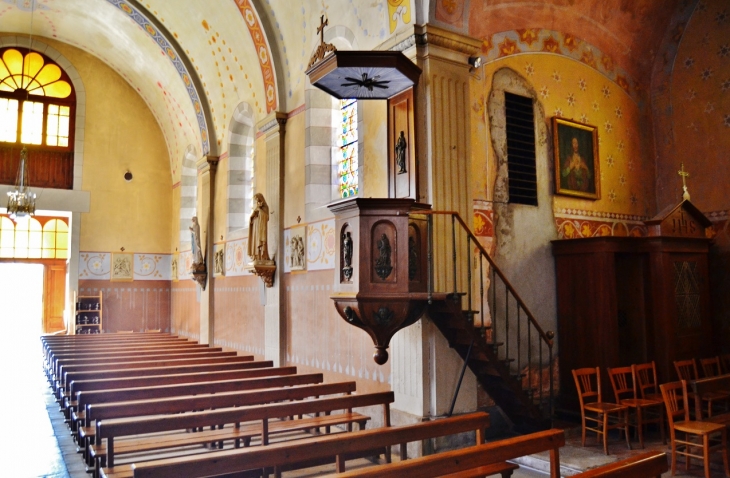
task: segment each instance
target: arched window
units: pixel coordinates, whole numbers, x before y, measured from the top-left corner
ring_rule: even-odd
[[[0,218],[0,258],[41,259],[66,259],[68,255],[68,225],[64,218],[38,217],[30,218],[16,223],[3,214]]]
[[[338,159],[338,173],[340,197],[345,198],[356,196],[358,192],[358,127],[357,100],[353,99],[340,100],[341,122],[341,130],[339,146],[340,152],[340,156]]]
[[[0,163],[0,183],[14,184],[21,145],[27,145],[29,152],[29,165],[31,185],[35,186],[71,189],[73,178],[73,138],[76,98],[70,78],[57,64],[41,53],[30,51],[24,54],[17,48],[10,47],[0,49]]]

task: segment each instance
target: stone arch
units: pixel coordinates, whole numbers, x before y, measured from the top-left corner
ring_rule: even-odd
[[[255,121],[253,108],[247,103],[243,102],[238,105],[233,113],[229,127],[228,169],[227,174],[227,186],[228,208],[226,219],[228,232],[247,227],[247,219],[250,215],[252,210],[254,162],[254,143]]]
[[[7,47],[16,47],[29,48],[33,50],[41,52],[57,63],[68,75],[73,85],[76,95],[76,110],[74,144],[74,159],[73,190],[80,190],[82,183],[85,120],[86,116],[85,109],[86,103],[85,88],[80,75],[70,61],[54,48],[36,39],[31,40],[27,37],[15,36],[0,37],[0,48]]]
[[[197,150],[195,146],[191,144],[186,149],[183,156],[182,163],[180,190],[180,208],[179,239],[180,245],[179,250],[183,251],[191,249],[190,234],[189,229],[192,217],[196,214],[197,194],[197,173],[196,162],[198,158]]]
[[[310,222],[331,217],[325,205],[334,200],[339,199],[336,156],[338,151],[337,146],[337,133],[339,126],[339,100],[308,83],[305,89],[305,135],[307,139],[305,151],[305,207],[306,221]],[[336,25],[325,31],[324,38],[325,42],[333,44],[339,50],[351,50],[357,48],[357,41],[353,32],[343,25]],[[312,44],[319,45],[318,40]]]

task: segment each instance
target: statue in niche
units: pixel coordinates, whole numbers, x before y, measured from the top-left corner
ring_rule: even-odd
[[[214,254],[214,258],[215,262],[214,263],[215,273],[219,275],[224,275],[225,273],[224,260],[225,262],[224,253],[224,249],[222,248]]]
[[[269,214],[269,208],[262,193],[256,193],[253,198],[254,205],[254,209],[250,217],[249,225],[248,254],[254,261],[270,261],[268,250],[267,237]]]
[[[395,157],[396,163],[399,168],[398,174],[402,174],[407,172],[406,167],[406,152],[407,144],[404,135],[404,131],[401,131],[399,137],[396,142],[395,149]]]
[[[378,276],[384,281],[391,273],[393,268],[391,261],[391,248],[389,240],[385,233],[383,233],[377,243],[377,247],[379,251],[379,256],[376,260],[375,269]]]
[[[352,277],[353,270],[352,265],[353,243],[351,236],[351,233],[348,231],[343,234],[342,241],[343,260],[343,264],[342,269],[343,275],[346,281],[350,281]]]
[[[200,227],[198,221],[197,216],[192,216],[192,224],[189,228],[191,232],[191,241],[193,261],[193,265],[199,265],[204,263],[204,260],[202,252],[200,236]]]

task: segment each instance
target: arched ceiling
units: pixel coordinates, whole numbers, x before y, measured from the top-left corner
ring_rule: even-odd
[[[258,121],[273,110],[289,111],[304,103],[305,67],[318,39],[316,31],[322,14],[327,15],[332,35],[351,39],[350,44],[359,49],[373,49],[420,18],[429,17],[432,22],[481,39],[510,30],[539,28],[572,34],[597,47],[636,79],[642,80],[646,92],[652,66],[670,20],[682,0],[489,0],[428,0],[217,0],[213,3],[191,0],[0,0],[0,33],[29,34],[32,20],[32,36],[50,38],[77,47],[98,57],[125,78],[137,90],[159,122],[170,153],[173,180],[179,176],[180,163],[188,145],[195,145],[198,156],[226,151],[228,128],[233,110],[243,101],[249,104]]]

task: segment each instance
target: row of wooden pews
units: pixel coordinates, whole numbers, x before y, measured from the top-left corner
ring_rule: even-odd
[[[395,400],[392,392],[357,394],[355,382],[324,383],[323,374],[298,374],[295,367],[274,367],[270,361],[257,361],[168,334],[154,333],[43,337],[45,370],[67,419],[82,458],[95,477],[199,477],[216,475],[259,476],[333,462],[340,476],[361,472],[366,476],[429,476],[472,477],[496,475],[507,477],[518,467],[506,460],[533,453],[551,451],[552,476],[559,476],[559,449],[565,442],[563,431],[554,430],[485,445],[483,432],[489,425],[489,414],[477,413],[400,427],[390,427],[390,406]],[[407,444],[460,433],[472,433],[477,437],[475,446],[431,456],[407,460]],[[384,464],[347,472],[346,460],[383,455]],[[381,411],[376,421],[361,411]],[[621,477],[649,476],[653,474],[632,474],[623,470]],[[391,460],[391,451],[397,447],[401,451],[397,460]]]

